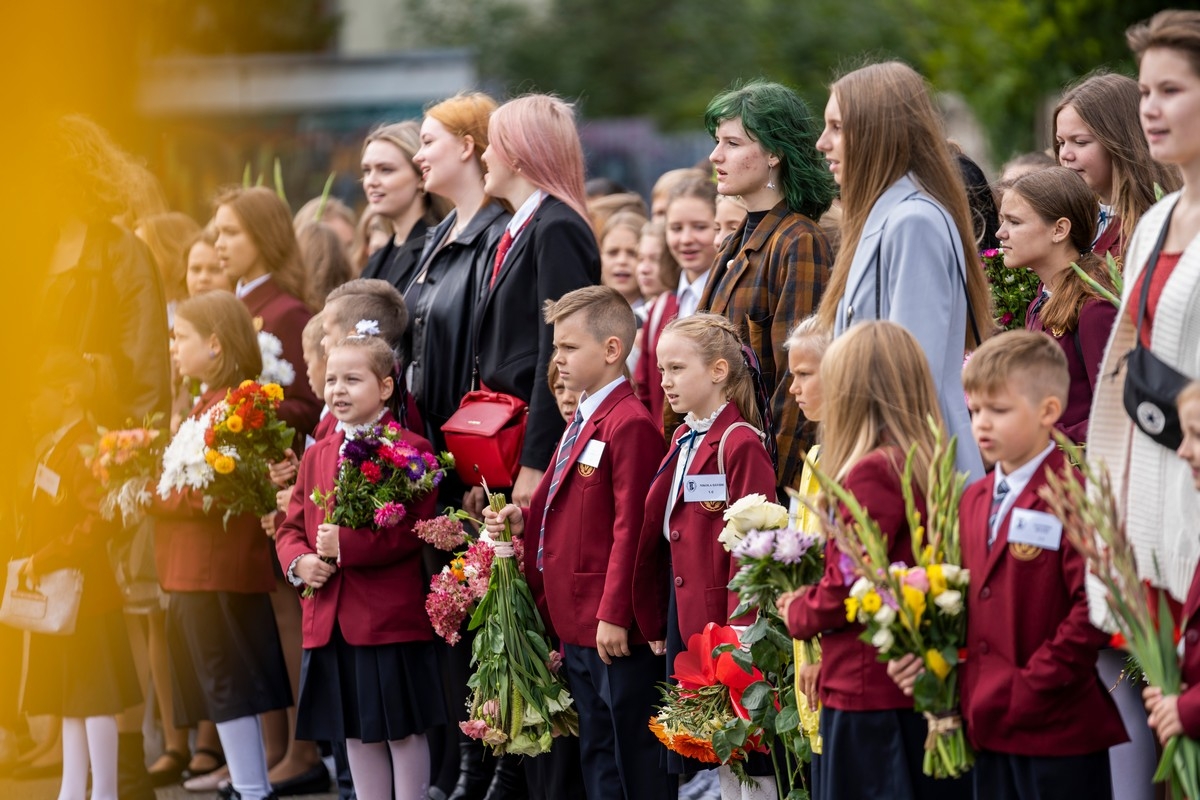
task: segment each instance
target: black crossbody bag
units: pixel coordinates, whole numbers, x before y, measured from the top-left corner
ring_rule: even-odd
[[[1134,348],[1125,355],[1126,375],[1123,393],[1123,400],[1126,412],[1137,427],[1155,442],[1170,450],[1178,450],[1183,438],[1175,399],[1191,379],[1177,371],[1141,345],[1141,332],[1153,276],[1169,229],[1173,206],[1147,263],[1139,299]]]

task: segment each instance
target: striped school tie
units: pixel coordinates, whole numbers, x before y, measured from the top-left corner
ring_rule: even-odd
[[[541,524],[536,564],[539,571],[543,570],[543,548],[545,523],[550,503],[562,478],[565,467],[581,429],[583,420],[581,412],[577,410],[570,425],[566,430],[562,441],[556,455],[556,460],[543,514],[543,519]]]
[[[998,486],[996,486],[991,506],[989,518],[989,524],[988,547],[990,549],[998,535],[998,528],[997,524],[1000,510],[1004,500],[1009,491],[1009,487],[1006,481],[1002,479]]]

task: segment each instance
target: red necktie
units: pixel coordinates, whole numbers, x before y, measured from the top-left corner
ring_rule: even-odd
[[[510,249],[515,238],[507,228],[503,234],[498,246],[492,274],[489,285],[489,289],[493,288],[499,272]]]

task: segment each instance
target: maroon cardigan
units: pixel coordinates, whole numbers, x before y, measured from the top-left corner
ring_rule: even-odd
[[[314,395],[306,379],[302,345],[302,332],[312,315],[309,308],[300,300],[282,290],[270,277],[241,298],[254,318],[256,329],[272,334],[280,340],[283,350],[282,357],[294,367],[295,377],[291,385],[284,387],[284,400],[279,407],[279,416],[297,431],[299,446],[303,446],[304,436],[312,433],[317,424],[323,402]]]

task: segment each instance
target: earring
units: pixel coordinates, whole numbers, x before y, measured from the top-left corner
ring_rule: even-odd
[[[775,189],[776,185],[773,180],[774,174],[774,168],[773,166],[769,168],[769,174],[768,181],[766,184],[766,189]]]
[[[210,349],[209,353],[209,357],[211,361],[217,357],[217,351],[214,349]]]

